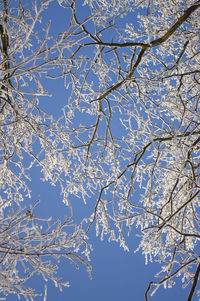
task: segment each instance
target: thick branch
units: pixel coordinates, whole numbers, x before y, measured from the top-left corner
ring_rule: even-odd
[[[102,46],[113,47],[121,48],[128,47],[132,47],[139,46],[148,48],[150,47],[154,47],[159,45],[166,41],[187,19],[194,11],[200,7],[200,3],[198,0],[197,2],[186,10],[185,10],[183,15],[178,19],[176,23],[169,28],[165,34],[161,37],[153,41],[149,44],[147,44],[139,42],[135,42],[117,43],[108,43],[100,41],[99,41],[96,43],[90,43],[86,44],[87,46],[97,44]]]
[[[194,276],[194,279],[193,284],[188,297],[187,301],[191,301],[193,297],[193,295],[195,291],[197,284],[199,276],[200,270],[200,262],[197,268],[196,272]]]
[[[1,44],[1,48],[0,48],[2,56],[2,60],[4,61],[3,66],[3,76],[2,80],[5,81],[9,78],[9,73],[7,73],[7,69],[8,71],[10,67],[9,62],[8,52],[9,44],[9,39],[6,28],[3,25],[3,24],[0,24],[0,34]],[[1,91],[5,91],[6,96],[0,98],[2,99],[9,103],[10,103],[10,100],[8,94],[8,89],[3,83],[1,86]],[[4,14],[5,14],[3,22],[4,22],[4,24],[7,24],[7,14],[8,16],[7,1],[5,0],[3,1],[4,7]],[[0,111],[0,113],[1,113],[3,109],[3,105]],[[1,99],[0,102],[1,104]]]
[[[184,13],[171,28],[169,28],[167,32],[160,38],[157,39],[153,41],[149,44],[137,43],[126,43],[122,44],[112,43],[104,43],[100,41],[98,41],[94,44],[105,46],[114,47],[125,47],[138,46],[142,46],[142,48],[135,63],[127,77],[116,84],[112,86],[97,99],[96,99],[90,102],[100,100],[106,97],[111,93],[116,90],[123,85],[125,81],[130,79],[134,73],[137,67],[141,61],[142,57],[147,49],[150,48],[157,46],[161,44],[167,40],[187,19],[194,11],[200,7],[200,3],[199,1],[187,9]]]

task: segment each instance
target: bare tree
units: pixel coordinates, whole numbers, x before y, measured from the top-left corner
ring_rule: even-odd
[[[199,225],[199,144],[200,140],[199,115],[199,11],[200,1],[194,1],[146,1],[102,1],[85,1],[84,4],[90,6],[90,11],[84,18],[79,11],[79,2],[71,1],[69,5],[72,12],[69,50],[71,49],[72,68],[70,74],[73,87],[71,102],[68,106],[76,118],[76,110],[93,117],[74,129],[77,141],[73,143],[74,150],[82,160],[82,165],[78,169],[80,183],[87,183],[92,195],[93,191],[99,191],[89,227],[95,222],[97,231],[101,231],[101,236],[107,235],[109,240],[117,240],[127,250],[124,235],[126,225],[130,231],[134,224],[141,229],[141,242],[138,249],[142,251],[148,261],[158,260],[162,266],[158,281],[151,282],[145,295],[147,301],[150,289],[154,286],[154,292],[162,285],[169,287],[175,285],[175,276],[181,276],[185,286],[191,284],[190,301],[196,286],[199,273],[199,253],[197,247],[200,238]],[[62,1],[63,5],[67,5],[68,1]]]
[[[57,2],[72,15],[68,27],[53,40],[48,38],[49,24],[44,35],[40,32],[36,34],[35,27],[41,13],[51,1],[35,1],[32,10],[24,9],[20,1],[17,8],[5,2],[2,10],[1,41],[1,82],[1,126],[2,186],[7,198],[2,200],[3,206],[22,201],[25,193],[29,194],[28,171],[34,164],[41,167],[44,179],[60,185],[64,201],[71,209],[70,198],[75,195],[81,197],[85,203],[94,202],[94,209],[85,230],[88,235],[92,225],[96,224],[96,232],[120,243],[127,250],[124,233],[133,229],[135,224],[141,231],[141,241],[138,249],[145,255],[146,261],[158,260],[161,264],[161,272],[157,275],[160,279],[149,283],[145,296],[147,301],[150,290],[154,293],[160,286],[171,287],[175,284],[175,277],[180,276],[185,286],[192,286],[187,300],[191,300],[195,291],[200,271],[198,245],[200,237],[199,211],[200,131],[199,114],[200,110],[199,97],[200,72],[199,35],[199,1],[159,0],[121,0],[117,1],[103,0],[65,0]],[[43,79],[63,77],[71,96],[63,110],[63,115],[57,122],[39,108],[39,97],[48,93],[43,89]],[[29,165],[24,164],[23,153],[28,154]],[[84,13],[80,10],[84,4]]]

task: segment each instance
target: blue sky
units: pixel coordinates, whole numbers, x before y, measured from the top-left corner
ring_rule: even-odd
[[[145,265],[145,257],[140,253],[133,253],[138,245],[137,230],[133,229],[127,240],[130,252],[124,252],[117,243],[109,243],[105,240],[101,242],[100,237],[96,237],[94,226],[90,233],[90,238],[94,250],[91,254],[92,276],[92,280],[89,279],[87,272],[84,266],[80,266],[80,270],[76,270],[74,266],[68,262],[61,261],[60,268],[60,274],[65,280],[70,282],[70,287],[65,289],[61,292],[50,282],[47,283],[48,287],[47,301],[77,301],[81,300],[88,301],[118,301],[127,300],[140,301],[144,300],[144,293],[148,285],[149,281],[153,280],[153,276],[159,269],[159,265],[155,263]],[[62,218],[69,211],[61,201],[58,189],[40,181],[40,172],[34,168],[31,173],[32,177],[31,187],[32,191],[32,201],[41,200],[37,213],[42,217],[52,216],[54,218]],[[66,104],[68,95],[61,82],[62,81],[47,83],[47,89],[51,90],[54,95],[52,99],[45,98],[41,100],[41,106],[56,117],[60,116],[62,107]],[[156,294],[148,300],[160,301],[177,300],[187,300],[188,288],[183,290],[180,281],[177,281],[177,285],[172,289],[167,289],[160,288]],[[59,32],[68,21],[68,17],[65,10],[59,8],[55,0],[45,17],[52,20],[53,28],[53,32]],[[81,200],[74,198],[73,202],[74,210],[74,221],[79,222],[83,216],[89,216],[91,212],[91,205],[85,206]],[[43,291],[44,283],[40,278],[33,278],[29,284],[37,290]],[[12,301],[16,300],[16,296],[9,295],[6,300]],[[42,300],[41,296],[34,300]]]

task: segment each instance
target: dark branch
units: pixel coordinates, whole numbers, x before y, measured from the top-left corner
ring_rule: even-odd
[[[193,297],[197,284],[199,276],[200,270],[200,263],[199,263],[197,268],[196,271],[195,276],[194,274],[194,279],[193,284],[188,297],[187,301],[191,301]]]

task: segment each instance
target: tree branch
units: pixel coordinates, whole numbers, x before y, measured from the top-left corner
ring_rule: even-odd
[[[193,297],[197,284],[199,276],[200,270],[200,263],[199,263],[195,273],[194,278],[193,284],[188,297],[187,301],[191,301]]]

